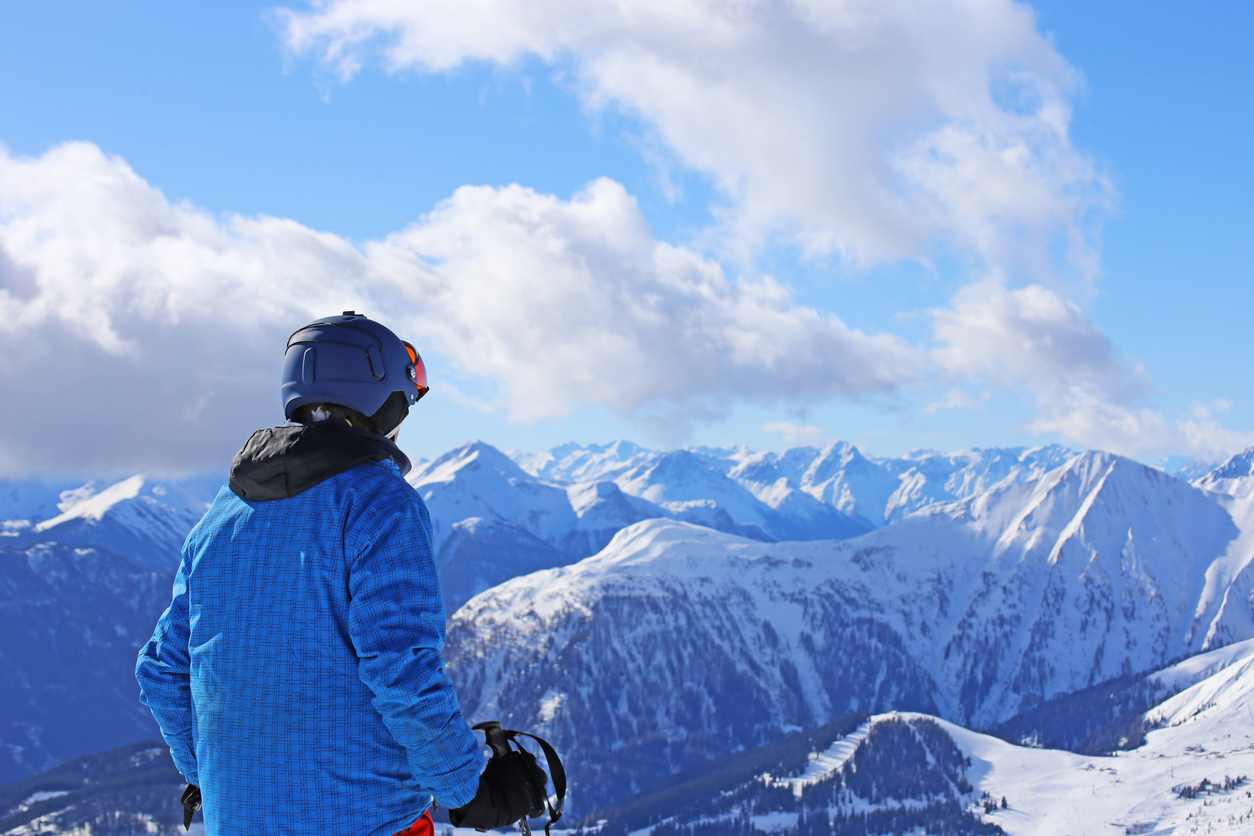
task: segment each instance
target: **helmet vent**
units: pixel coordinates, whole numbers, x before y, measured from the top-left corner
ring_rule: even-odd
[[[307,347],[303,353],[301,374],[303,384],[308,385],[314,383],[315,379],[315,360],[316,354],[315,349],[311,347]]]
[[[367,353],[369,360],[372,374],[375,380],[382,381],[387,376],[382,354],[378,346],[372,344],[367,349]]]

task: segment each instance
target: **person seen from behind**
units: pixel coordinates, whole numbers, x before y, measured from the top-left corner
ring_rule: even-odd
[[[186,807],[202,802],[208,836],[391,836],[432,836],[431,801],[447,806],[454,825],[484,829],[506,826],[527,814],[529,774],[518,761],[494,759],[485,766],[480,744],[464,718],[441,656],[447,619],[433,559],[430,519],[422,498],[403,478],[411,464],[395,443],[401,422],[428,389],[425,365],[415,348],[372,319],[351,311],[310,323],[289,337],[280,391],[288,424],[255,432],[233,460],[229,481],[185,541],[171,601],[136,662],[142,702],[151,710],[188,785]]]

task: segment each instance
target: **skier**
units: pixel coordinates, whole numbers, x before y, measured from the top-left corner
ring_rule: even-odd
[[[492,758],[484,769],[483,754],[443,670],[445,609],[433,563],[429,514],[419,494],[402,479],[411,463],[395,444],[399,425],[427,390],[426,369],[417,351],[380,324],[351,311],[301,327],[287,342],[281,395],[288,424],[255,432],[234,459],[229,481],[186,539],[171,602],[136,662],[142,701],[152,712],[189,787],[184,797],[188,811],[203,796],[206,833],[217,836],[287,834],[375,836],[432,834],[431,798],[449,808],[451,820],[462,827],[495,828],[515,822],[535,806],[536,768],[517,758]]]

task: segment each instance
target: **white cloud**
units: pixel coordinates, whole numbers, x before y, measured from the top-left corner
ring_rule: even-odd
[[[772,279],[729,281],[719,265],[687,249],[654,241],[634,200],[618,183],[600,178],[568,202],[521,187],[463,187],[422,221],[366,249],[372,262],[390,275],[426,275],[421,298],[423,330],[466,371],[500,382],[510,414],[522,420],[565,414],[580,403],[601,404],[623,415],[663,403],[674,407],[679,417],[691,409],[720,414],[734,401],[822,400],[888,391],[920,374],[922,358],[900,338],[869,335],[847,328],[838,318],[791,304],[788,293]]]
[[[1052,432],[1080,445],[1130,455],[1179,443],[1163,416],[1135,404],[1149,389],[1144,376],[1121,361],[1107,337],[1091,323],[1077,304],[1038,284],[1011,291],[995,280],[968,286],[956,295],[949,308],[933,311],[935,335],[940,345],[933,353],[933,360],[945,375],[993,384],[1004,389],[1024,389],[1033,395],[1038,416],[1028,429],[1045,433]]]
[[[801,425],[791,422],[782,421],[778,422],[769,422],[762,425],[760,431],[770,434],[778,434],[782,436],[785,443],[791,446],[806,445],[819,447],[825,445],[827,441],[825,436],[821,429],[813,425]]]
[[[1110,341],[1085,315],[1077,305],[1039,284],[1012,291],[992,281],[969,286],[957,294],[949,308],[932,311],[938,348],[933,351],[933,361],[942,374],[1029,392],[1034,401],[1038,416],[1026,428],[1037,433],[1055,433],[1076,445],[1134,456],[1150,451],[1188,451],[1196,455],[1223,457],[1250,444],[1254,435],[1222,429],[1208,407],[1196,407],[1188,419],[1172,422],[1158,410],[1140,405],[1152,389],[1144,372],[1120,359]],[[960,395],[942,402],[938,407],[972,408]]]
[[[1148,384],[1118,359],[1108,338],[1089,321],[1079,306],[1052,290],[1037,284],[1014,290],[993,281],[969,285],[955,296],[949,308],[932,311],[936,336],[942,345],[933,355],[940,369],[955,375],[990,381],[1003,388],[1028,383],[1058,391],[1076,380],[1084,380],[1112,392],[1116,400],[1126,400],[1144,392]]]
[[[1080,383],[1067,386],[1059,391],[1037,392],[1038,418],[1027,426],[1029,430],[1045,433],[1052,432],[1088,448],[1109,451],[1132,457],[1153,450],[1192,449],[1185,438],[1170,424],[1162,413],[1153,409],[1116,401],[1096,387]]]
[[[1098,230],[1113,197],[1112,185],[1070,141],[1070,98],[1082,81],[1039,28],[1029,5],[1013,0],[474,0],[315,0],[303,10],[276,12],[286,45],[293,54],[314,56],[346,81],[372,61],[392,72],[442,73],[476,62],[511,68],[533,57],[550,64],[591,112],[612,107],[638,116],[649,134],[641,144],[664,175],[671,163],[708,175],[727,201],[717,209],[727,250],[751,249],[766,236],[784,234],[812,253],[839,252],[853,264],[866,265],[944,252],[985,278],[960,291],[946,310],[935,312],[934,370],[944,377],[1028,393],[1038,413],[1028,429],[1059,434],[1071,442],[1129,453],[1165,448],[1206,452],[1245,438],[1197,415],[1175,422],[1143,404],[1152,393],[1144,371],[1123,361],[1105,335],[1058,289],[1073,287],[1061,274],[1092,282],[1100,274]],[[693,276],[705,271],[724,282],[716,266],[685,250],[658,271]],[[924,410],[979,409],[981,404],[956,388]],[[474,367],[501,379],[496,349],[479,345]],[[730,286],[768,306],[778,289],[766,283]],[[911,377],[906,360],[875,365],[872,371],[894,381]],[[627,381],[607,403],[638,404],[643,383]],[[865,391],[877,385],[869,381],[824,379],[831,392]],[[573,389],[552,386],[556,403],[569,403]],[[593,345],[613,353],[613,330]],[[605,382],[588,378],[578,386],[595,393]],[[652,256],[661,266],[665,247]]]
[[[7,409],[0,433],[0,467],[11,472],[39,467],[72,470],[220,466],[255,426],[282,421],[275,381],[286,337],[299,321],[367,299],[366,264],[347,242],[277,218],[215,218],[193,206],[173,205],[121,161],[86,143],[69,143],[33,159],[0,154],[0,348],[6,358],[0,373]]]
[[[346,80],[377,56],[390,71],[442,72],[476,61],[509,66],[532,55],[570,72],[582,102],[590,109],[615,107],[637,115],[683,165],[711,176],[730,202],[729,222],[750,238],[782,230],[814,252],[838,251],[858,264],[923,255],[941,243],[1003,271],[1023,267],[1044,275],[1050,272],[1050,246],[1063,236],[1072,268],[1089,277],[1096,273],[1096,246],[1091,211],[1108,201],[1109,185],[1070,143],[1068,95],[1077,83],[1075,72],[1038,30],[1030,7],[1012,0],[649,0],[433,0],[419,4],[383,0],[324,0],[307,11],[277,12],[289,50],[317,55]]]
[[[1226,413],[1231,407],[1231,403],[1221,399],[1208,404],[1195,403],[1188,418],[1177,423],[1177,428],[1183,436],[1188,449],[1195,452],[1198,457],[1215,461],[1221,461],[1233,454],[1254,445],[1254,432],[1241,432],[1222,427],[1215,416],[1216,413]]]
[[[360,250],[338,237],[275,218],[216,217],[187,204],[173,204],[120,160],[87,143],[69,143],[33,159],[0,154],[0,347],[6,358],[0,377],[9,409],[0,428],[0,469],[181,469],[220,466],[250,430],[281,420],[276,380],[287,334],[311,318],[348,309],[366,311],[498,387],[502,404],[520,420],[562,414],[582,404],[599,404],[626,415],[659,410],[673,417],[719,413],[742,400],[807,402],[886,391],[918,376],[923,358],[901,339],[852,331],[834,317],[792,304],[783,288],[771,280],[732,282],[716,264],[686,249],[653,240],[633,199],[615,182],[599,179],[569,202],[521,188],[463,188],[420,222]]]
[[[1037,413],[1028,430],[1061,435],[1066,441],[1131,454],[1160,449],[1212,450],[1236,441],[1210,417],[1173,422],[1144,403],[1153,392],[1144,371],[1125,362],[1080,306],[1062,295],[1062,273],[1092,283],[1100,274],[1098,230],[1114,189],[1069,139],[1070,98],[1081,80],[1038,27],[1030,6],[1013,0],[641,0],[433,0],[419,4],[377,0],[317,0],[307,10],[276,13],[291,53],[314,55],[346,81],[372,60],[393,72],[439,73],[477,62],[509,67],[535,57],[555,67],[589,110],[616,108],[638,116],[650,132],[645,148],[668,150],[677,164],[708,175],[724,194],[727,248],[752,247],[765,236],[783,233],[813,253],[837,252],[860,266],[942,252],[955,255],[983,278],[958,292],[945,310],[934,311],[933,369],[942,379],[1027,393]],[[710,275],[716,287],[723,281],[717,267],[684,250],[650,274]],[[981,409],[981,402],[955,388],[924,410]],[[767,282],[732,287],[767,308],[782,291]],[[900,363],[872,363],[872,372],[899,381],[910,377],[903,353]],[[874,389],[875,381],[824,379],[833,394]],[[634,403],[645,382],[628,382],[616,395]],[[603,196],[580,198],[608,207],[620,201]],[[612,330],[597,349],[615,352]],[[558,207],[573,221],[577,202]],[[594,392],[604,382],[590,379],[580,384]],[[833,331],[830,339],[865,345]],[[487,193],[499,204],[509,190]],[[733,322],[731,302],[718,307]],[[652,257],[661,266],[665,247]]]

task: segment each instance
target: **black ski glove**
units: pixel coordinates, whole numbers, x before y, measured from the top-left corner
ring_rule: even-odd
[[[184,808],[184,820],[185,830],[189,830],[195,812],[200,809],[202,805],[202,801],[200,789],[196,785],[188,784],[180,799],[180,802]]]
[[[473,800],[464,806],[449,810],[450,822],[456,827],[469,827],[482,831],[508,826],[527,816],[533,817],[542,815],[545,811],[547,775],[537,764],[534,756],[527,752],[512,751],[507,755],[491,758],[480,778],[479,790]]]

